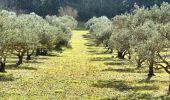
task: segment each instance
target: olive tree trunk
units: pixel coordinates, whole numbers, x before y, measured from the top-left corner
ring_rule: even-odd
[[[30,53],[28,49],[27,51],[27,55],[26,60],[31,60],[31,56],[34,54],[34,50]]]
[[[118,51],[118,53],[117,57],[120,59],[125,59],[125,55],[123,51]]]
[[[137,60],[136,58],[137,68],[138,69],[142,67],[142,63],[146,60],[138,58]]]
[[[36,49],[36,56],[39,56],[40,54],[40,49],[38,49],[40,48]]]
[[[18,66],[22,64],[23,62],[23,57],[25,53],[26,52],[19,52],[18,56],[17,54],[18,58],[18,61],[16,65]]]
[[[40,48],[36,50],[36,56],[43,55],[41,56],[46,56],[48,53],[48,49],[44,48]]]
[[[149,81],[154,75],[154,62],[153,57],[149,62],[149,68],[147,80]]]
[[[6,63],[2,61],[0,63],[0,72],[5,72]]]

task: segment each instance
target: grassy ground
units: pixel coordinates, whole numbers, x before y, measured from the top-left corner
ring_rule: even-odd
[[[128,61],[119,60],[111,57],[114,56],[109,54],[104,54],[105,49],[101,47],[95,47],[89,38],[88,39],[87,31],[73,31],[72,44],[73,49],[66,50],[64,53],[60,54],[54,53],[50,55],[52,56],[34,58],[34,60],[28,63],[26,61],[20,68],[13,68],[14,66],[15,59],[9,61],[7,71],[8,72],[0,75],[0,94],[1,100],[37,100],[84,100],[99,100],[97,99],[108,100],[112,99],[115,100],[124,100],[131,99],[135,100],[142,99],[159,99],[166,94],[168,83],[169,76],[161,70],[157,72],[155,77],[149,82],[145,82],[144,80],[147,76],[147,69],[137,70],[136,71],[135,66]]]

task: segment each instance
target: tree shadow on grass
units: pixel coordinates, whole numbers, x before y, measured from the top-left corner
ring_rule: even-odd
[[[89,50],[86,52],[88,52],[92,55],[104,55],[108,53],[102,52],[100,52],[96,50]]]
[[[100,71],[105,72],[110,72],[108,71],[116,72],[129,73],[147,73],[148,71],[144,69],[130,68],[125,68],[127,67],[123,68],[117,68],[119,67],[115,68],[109,67]]]
[[[101,80],[100,81],[96,82],[98,83],[92,84],[92,87],[103,88],[112,88],[116,89],[120,91],[127,91],[132,88],[133,87],[131,87],[125,83],[128,83],[124,81],[120,81],[112,80],[114,81],[110,80],[103,80],[105,81]]]
[[[18,57],[16,56],[12,56],[9,58],[14,59],[18,59]]]
[[[36,58],[40,60],[45,60],[49,59],[49,58],[41,56],[41,57]]]
[[[82,34],[83,38],[89,39],[92,39],[91,35],[92,34],[88,33],[84,35],[83,36]]]
[[[90,61],[112,61],[114,59],[110,57],[98,57],[90,59]]]
[[[137,82],[141,84],[146,83],[150,84],[159,83],[157,82],[162,83],[167,83],[168,85],[169,81],[163,80],[149,80],[149,81],[145,79],[143,79]]]
[[[108,65],[113,65],[111,66],[118,65],[130,65],[130,63],[126,61],[115,61],[111,62],[107,62],[103,64]]]
[[[124,68],[120,69],[118,69],[108,68],[101,71],[105,72],[110,71],[117,72],[121,72],[128,73],[132,72],[135,73],[135,69],[131,68],[126,68],[122,69]]]
[[[3,74],[0,74],[0,81],[14,81],[15,79],[12,74],[7,75]]]
[[[147,84],[143,86],[132,86],[129,84],[134,84],[132,82],[119,80],[101,80],[96,83],[92,84],[92,87],[103,88],[112,88],[118,90],[122,92],[125,91],[130,91],[128,90],[134,91],[149,90],[157,90],[160,88],[155,86],[149,85],[147,85]]]
[[[83,38],[85,39],[83,40],[92,41],[92,39],[88,38]]]
[[[117,95],[111,98],[107,98],[101,99],[99,100],[154,100],[152,99],[156,100],[158,100],[153,98],[155,97],[150,94],[146,93],[129,92],[127,93],[124,95]],[[170,100],[168,99],[161,99],[164,100]]]
[[[86,43],[83,45],[90,47],[97,46],[93,43]]]
[[[36,60],[30,60],[28,61],[24,60],[23,63],[38,64],[44,63]],[[17,60],[12,60],[7,62],[13,65],[15,65],[16,62],[17,64]]]
[[[41,58],[39,59],[50,59],[47,57],[56,57],[60,58],[65,56],[61,56],[60,54],[56,54],[50,53],[52,54],[48,54],[43,56],[42,55],[37,59]]]
[[[54,53],[50,53],[45,56],[53,57],[57,57],[58,55]]]
[[[170,95],[161,95],[163,96],[155,97],[154,100],[170,100]]]
[[[91,55],[95,55],[98,54],[96,53],[101,54],[99,53],[95,50],[88,50],[87,52]]]
[[[37,64],[39,64],[44,63],[36,60],[31,60],[29,61],[24,61],[24,63]]]
[[[15,64],[10,64],[12,65],[8,65],[7,64],[6,69],[15,70],[37,70],[37,68],[24,66],[18,66]]]

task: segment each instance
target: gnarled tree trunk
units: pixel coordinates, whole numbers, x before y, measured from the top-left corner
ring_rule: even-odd
[[[1,60],[0,65],[0,72],[5,72],[5,68],[6,66],[5,62],[2,62]]]
[[[16,65],[18,66],[22,64],[23,62],[23,57],[25,53],[26,52],[20,51],[22,52],[18,52],[20,53],[16,56],[18,56],[18,61]]]
[[[6,58],[1,58],[0,63],[0,72],[5,72],[6,62]]]
[[[108,48],[110,49],[110,52],[108,53],[112,54],[113,53],[113,49],[112,48]]]
[[[146,60],[138,58],[137,60],[136,58],[137,65],[137,69],[141,68],[142,67],[142,63]]]
[[[154,62],[153,57],[149,62],[149,68],[147,80],[149,81],[154,75]]]
[[[40,50],[38,49],[36,49],[36,56],[39,56],[40,54]]]
[[[36,50],[36,56],[40,55],[45,56],[48,54],[48,50],[45,48],[40,48]]]
[[[31,57],[34,53],[34,49],[31,53],[30,55],[29,50],[27,50],[27,55],[26,60],[31,60]]]
[[[118,51],[118,53],[117,57],[120,59],[125,59],[125,56],[124,51],[120,50],[122,51]]]

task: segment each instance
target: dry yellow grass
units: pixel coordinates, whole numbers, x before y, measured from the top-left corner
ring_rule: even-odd
[[[108,54],[104,54],[105,49],[101,47],[96,47],[87,36],[88,31],[73,31],[72,44],[73,49],[66,49],[63,54],[52,53],[52,56],[42,57],[35,58],[34,60],[29,63],[25,63],[19,68],[11,68],[14,66],[10,65],[15,63],[11,59],[8,65],[7,73],[0,74],[0,94],[1,100],[37,100],[81,100],[116,99],[114,100],[121,99],[119,100],[128,99],[146,99],[153,98],[157,99],[161,96],[165,95],[167,90],[168,82],[168,75],[162,71],[158,71],[153,79],[148,84],[142,80],[145,79],[147,74],[147,69],[137,70],[136,71],[135,66],[127,61],[122,61],[112,57],[112,55]]]

